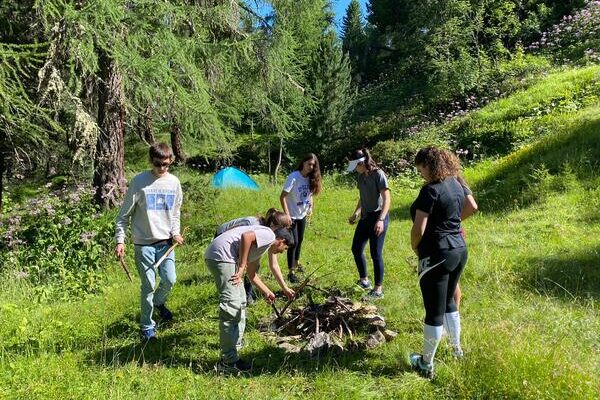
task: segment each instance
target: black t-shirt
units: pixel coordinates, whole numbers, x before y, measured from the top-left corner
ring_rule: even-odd
[[[467,187],[460,184],[456,178],[448,177],[444,181],[426,184],[422,187],[418,196],[411,206],[410,211],[412,220],[414,221],[417,209],[429,214],[425,231],[418,246],[419,258],[432,255],[441,250],[467,247],[461,232],[461,215],[464,205],[465,197],[471,193]]]

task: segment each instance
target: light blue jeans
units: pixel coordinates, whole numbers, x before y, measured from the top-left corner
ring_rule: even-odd
[[[219,295],[219,330],[220,336],[221,358],[225,363],[233,363],[239,360],[238,349],[242,347],[246,321],[246,293],[243,284],[233,285],[229,280],[236,270],[236,264],[211,260],[206,259],[205,262],[214,279]]]
[[[135,245],[135,260],[141,282],[140,288],[141,294],[141,307],[140,326],[142,330],[150,329],[155,327],[155,322],[152,318],[153,310],[155,305],[164,305],[171,290],[176,281],[175,262],[175,251],[171,252],[158,268],[158,273],[160,277],[160,282],[156,291],[156,270],[153,265],[163,256],[170,246],[167,242],[162,242],[165,244],[147,245]]]

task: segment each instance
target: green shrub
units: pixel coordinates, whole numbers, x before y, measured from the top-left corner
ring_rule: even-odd
[[[113,218],[109,215],[102,215],[92,201],[93,191],[90,187],[81,185],[71,188],[66,188],[32,199],[17,207],[1,221],[0,232],[4,240],[2,251],[5,265],[10,265],[10,270],[3,270],[4,274],[13,274],[18,278],[27,280],[34,288],[40,299],[70,299],[99,291],[104,281],[103,267],[109,258],[108,250],[110,246],[113,229]]]
[[[395,140],[389,140],[378,142],[372,149],[372,155],[388,175],[396,175],[404,173],[413,167],[414,157],[419,149],[428,146],[435,145],[439,147],[447,147],[447,143],[443,140],[442,135],[434,133],[434,130],[427,130],[416,135],[412,135],[405,139]]]

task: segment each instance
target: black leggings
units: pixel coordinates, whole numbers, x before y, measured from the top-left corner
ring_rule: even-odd
[[[458,311],[454,299],[454,293],[461,274],[467,261],[468,254],[466,247],[460,248],[442,251],[434,255],[430,256],[428,261],[426,258],[419,261],[421,265],[428,263],[431,269],[424,273],[420,280],[420,284],[424,305],[426,311],[425,324],[432,326],[442,326],[444,314]]]
[[[364,249],[368,240],[370,247],[370,253],[374,267],[374,282],[376,286],[382,286],[384,274],[384,267],[382,251],[389,222],[389,215],[386,215],[384,222],[384,230],[378,237],[374,231],[375,225],[378,221],[380,215],[380,211],[368,213],[365,218],[360,220],[357,224],[353,239],[352,247],[352,251],[359,274],[360,278],[367,278],[367,272],[366,259],[364,255]]]
[[[295,266],[297,261],[300,259],[301,247],[303,241],[306,224],[306,217],[300,219],[293,219],[293,222],[290,228],[295,243],[293,247],[289,247],[287,251],[287,260],[288,268],[292,271]]]

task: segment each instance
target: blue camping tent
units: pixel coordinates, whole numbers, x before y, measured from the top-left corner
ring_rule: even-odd
[[[213,176],[212,183],[213,187],[220,188],[241,188],[253,190],[259,190],[259,186],[252,178],[242,171],[234,167],[227,167],[219,171]]]

